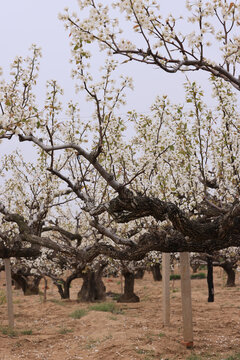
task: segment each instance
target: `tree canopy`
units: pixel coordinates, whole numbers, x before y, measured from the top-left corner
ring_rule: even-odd
[[[47,155],[47,171],[60,179],[65,192],[69,191],[77,197],[81,208],[87,215],[89,223],[102,237],[82,252],[75,249],[76,256],[92,259],[99,253],[125,260],[140,260],[148,251],[155,250],[166,252],[189,251],[206,253],[232,246],[240,246],[239,157],[239,113],[237,109],[237,98],[233,88],[239,89],[239,81],[237,77],[239,58],[239,37],[233,33],[239,26],[239,16],[240,6],[238,2],[229,4],[225,1],[199,1],[187,2],[187,7],[191,12],[190,22],[198,28],[198,32],[184,34],[176,28],[184,19],[175,19],[173,15],[164,20],[159,13],[160,9],[156,1],[127,0],[113,2],[113,9],[124,13],[140,40],[136,38],[136,45],[129,40],[121,40],[120,22],[107,7],[90,0],[79,2],[81,10],[89,8],[89,17],[83,20],[68,11],[59,17],[64,21],[71,38],[73,73],[77,90],[85,92],[88,102],[92,102],[94,109],[91,122],[86,123],[81,118],[78,104],[69,103],[65,112],[61,102],[62,90],[56,81],[48,81],[45,105],[41,106],[37,103],[34,93],[39,63],[40,50],[33,46],[32,56],[26,59],[18,58],[13,63],[12,81],[1,83],[1,99],[0,138],[11,139],[13,135],[18,135],[20,142],[29,141]],[[116,54],[125,56],[128,61],[137,61],[157,66],[162,70],[173,73],[178,71],[203,70],[209,73],[215,101],[214,108],[209,109],[204,100],[204,91],[194,82],[186,81],[185,87],[187,108],[182,104],[172,104],[166,96],[158,97],[153,104],[149,115],[129,111],[127,120],[116,114],[116,109],[125,102],[125,89],[133,86],[130,78],[121,76],[117,82],[114,73],[118,68],[118,62],[112,57]],[[73,250],[66,245],[60,245],[48,238],[29,234],[28,228],[2,204],[0,210],[7,220],[16,222],[21,232],[21,239],[71,254]],[[106,53],[105,65],[100,70],[101,78],[95,80],[91,73],[91,63],[94,56],[90,53],[91,43],[97,41],[101,50]],[[207,58],[207,50],[211,36],[221,54],[221,64]],[[68,120],[62,120],[63,114],[67,114]],[[129,135],[129,127],[136,129]]]

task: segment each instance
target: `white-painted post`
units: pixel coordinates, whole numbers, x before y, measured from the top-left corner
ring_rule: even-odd
[[[11,269],[10,260],[11,259],[8,258],[4,259],[5,272],[6,276],[6,281],[7,297],[8,315],[9,328],[14,328],[14,318],[13,307],[12,288],[12,284]]]
[[[171,325],[170,324],[170,253],[162,253],[162,298],[163,304],[162,302],[163,308],[163,322],[165,326]]]
[[[192,312],[191,288],[190,268],[189,253],[185,252],[184,253],[180,253],[180,258],[181,280],[181,287],[182,305],[183,327],[183,344],[188,348],[194,347],[193,346],[193,335]]]

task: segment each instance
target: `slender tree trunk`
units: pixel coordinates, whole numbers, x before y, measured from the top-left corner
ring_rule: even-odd
[[[213,270],[212,259],[208,257],[207,260],[207,270],[208,268],[207,274],[208,292],[208,302],[214,302],[214,291],[213,274]]]
[[[197,273],[198,270],[200,266],[200,263],[196,263],[198,262],[194,263],[190,263],[190,265],[193,271],[193,273]]]
[[[62,299],[69,299],[70,297],[70,289],[71,283],[73,280],[82,276],[82,273],[80,272],[76,272],[67,277],[66,280],[61,279],[59,280],[55,280],[54,283],[57,286],[58,290],[59,293]]]
[[[95,271],[89,270],[84,274],[83,275],[83,284],[79,292],[78,293],[78,302],[90,302],[101,301],[105,300],[106,296],[106,288],[102,280],[102,272],[103,270],[106,265],[102,266],[101,265],[97,272]]]
[[[160,264],[156,264],[152,266],[151,265],[151,269],[153,276],[154,281],[161,281],[162,279],[162,277],[160,269]]]
[[[140,300],[138,296],[134,293],[134,273],[132,273],[128,271],[123,271],[124,281],[124,292],[118,300],[118,302],[123,303],[139,302]]]
[[[231,263],[227,263],[220,266],[223,268],[227,275],[227,281],[226,286],[229,287],[234,287],[236,286],[235,281],[235,271],[232,264]]]
[[[59,294],[60,294],[62,300],[63,299],[68,299],[70,298],[70,294],[69,287],[66,286],[66,284],[65,280],[56,280],[52,283],[57,286]]]

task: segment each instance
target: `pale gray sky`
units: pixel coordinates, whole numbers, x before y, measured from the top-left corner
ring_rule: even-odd
[[[38,83],[38,98],[43,101],[45,93],[45,84],[47,79],[56,79],[64,89],[67,98],[75,97],[73,82],[70,77],[71,65],[69,64],[70,52],[68,35],[65,31],[62,22],[58,20],[58,13],[63,11],[64,7],[68,6],[70,10],[74,10],[79,13],[77,0],[6,0],[0,0],[1,4],[0,19],[0,46],[1,50],[0,65],[3,69],[5,78],[8,77],[9,69],[9,65],[16,55],[26,56],[32,43],[36,44],[42,48],[43,56],[41,61],[40,72]],[[128,94],[128,103],[127,109],[132,108],[142,112],[147,112],[156,95],[169,94],[171,98],[176,100],[176,102],[184,100],[184,94],[182,88],[182,84],[185,77],[181,74],[170,75],[146,65],[140,64],[132,63],[122,66],[122,71],[131,75],[134,79],[135,87],[135,91]],[[163,0],[161,3],[162,10],[166,15],[172,11],[177,15],[181,15],[184,10],[185,0]],[[8,150],[13,142],[3,141],[0,147],[0,152],[2,153]],[[90,115],[86,105],[81,104],[82,111],[82,115],[86,117]],[[110,3],[110,0],[102,0],[103,3]],[[97,52],[94,56],[98,56]]]
[[[58,20],[58,13],[63,11],[64,7],[68,6],[70,10],[79,11],[77,0],[43,0],[39,1],[35,0],[1,0],[0,25],[0,46],[1,50],[0,65],[4,70],[5,77],[7,76],[9,68],[9,64],[16,55],[20,55],[24,56],[28,54],[28,50],[33,42],[42,48],[43,56],[41,63],[41,68],[39,82],[42,93],[44,94],[44,85],[47,79],[55,79],[59,81],[61,86],[63,86],[68,94],[72,92],[72,82],[69,75],[71,67],[69,63],[70,51],[68,44],[69,40],[68,35],[65,31],[62,22]],[[156,94],[160,92],[176,92],[176,96],[180,93],[176,89],[176,82],[181,78],[179,85],[181,85],[182,76],[178,77],[174,75],[165,74],[159,70],[151,68],[148,66],[136,64],[130,65],[130,72],[135,79],[136,84],[135,91],[138,95],[138,101],[132,106],[144,111],[148,99],[153,99]],[[161,2],[163,11],[166,13],[173,11],[180,14],[183,9],[185,0],[166,0]],[[102,0],[103,4],[112,2],[107,0]],[[123,73],[128,67],[129,66],[123,66]]]

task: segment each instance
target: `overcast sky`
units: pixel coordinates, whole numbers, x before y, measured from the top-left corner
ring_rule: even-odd
[[[63,11],[64,7],[68,6],[70,10],[74,10],[79,13],[77,0],[6,0],[8,1],[1,0],[0,23],[0,46],[1,50],[0,65],[3,69],[5,78],[7,78],[9,71],[9,65],[16,55],[26,56],[32,43],[36,44],[42,48],[43,57],[41,61],[40,74],[38,82],[38,97],[42,102],[45,92],[45,84],[47,79],[56,79],[64,89],[64,91],[69,100],[74,95],[74,87],[70,75],[71,65],[69,64],[70,52],[68,35],[64,29],[62,22],[58,20],[58,13]],[[122,66],[122,71],[131,74],[134,79],[135,89],[128,97],[128,104],[126,110],[133,108],[139,111],[147,113],[156,95],[167,94],[177,102],[184,100],[184,94],[182,90],[182,84],[184,80],[184,76],[180,74],[171,75],[146,65],[133,63],[134,64]],[[165,0],[161,2],[162,10],[166,15],[172,11],[177,15],[181,15],[184,11],[185,0]],[[10,142],[3,141],[0,147],[1,154],[10,147]],[[90,116],[87,106],[82,104],[82,115],[86,117]],[[104,4],[112,2],[107,0],[103,0]],[[94,56],[98,56],[97,52]]]
[[[68,6],[70,10],[74,10],[79,13],[77,0],[43,0],[39,1],[29,0],[8,0],[2,2],[0,16],[0,44],[1,52],[0,65],[4,70],[5,78],[9,71],[9,64],[16,55],[20,55],[24,56],[28,54],[28,50],[33,42],[42,48],[43,56],[41,63],[41,71],[38,83],[42,86],[40,97],[44,95],[44,85],[47,79],[57,79],[64,88],[68,94],[74,91],[70,77],[70,71],[71,67],[69,63],[70,53],[68,35],[64,29],[62,22],[58,20],[58,13],[63,11],[64,7]],[[134,77],[135,83],[136,102],[132,106],[143,111],[148,109],[148,104],[152,102],[156,94],[166,92],[179,96],[178,86],[181,86],[183,76],[171,75],[145,65],[135,63],[130,65],[130,73]],[[163,13],[173,12],[179,15],[184,9],[185,0],[165,0],[160,2]],[[112,3],[108,0],[103,0],[102,3]],[[121,70],[126,71],[127,65]],[[99,56],[96,52],[95,57]]]

